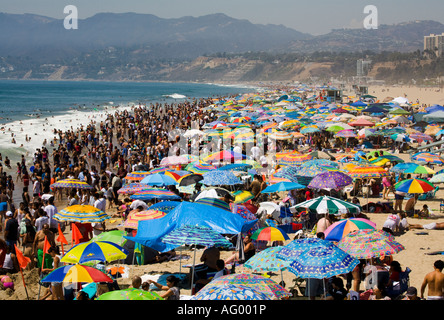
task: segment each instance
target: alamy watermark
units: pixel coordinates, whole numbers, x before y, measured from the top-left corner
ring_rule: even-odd
[[[373,29],[378,29],[378,10],[376,6],[372,5],[368,5],[364,7],[364,11],[363,12],[364,14],[368,14],[365,18],[363,22],[364,28],[368,30]]]
[[[64,13],[68,15],[65,17],[63,22],[64,28],[68,30],[73,29],[78,29],[78,10],[76,6],[72,5],[68,5],[64,7]]]

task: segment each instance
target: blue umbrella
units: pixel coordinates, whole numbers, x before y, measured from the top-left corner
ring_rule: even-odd
[[[327,278],[341,274],[345,274],[352,271],[359,263],[359,260],[353,257],[333,244],[330,246],[318,247],[306,250],[293,260],[289,267],[289,271],[302,278],[313,278],[320,279]]]
[[[160,186],[175,185],[178,183],[172,178],[164,174],[156,173],[157,174],[152,174],[147,176],[143,179],[142,179],[140,183],[152,186]]]
[[[222,171],[217,170],[213,170],[203,174],[204,179],[200,181],[202,184],[207,185],[229,185],[242,184],[242,181],[231,172],[222,170]]]
[[[271,193],[283,191],[287,191],[297,189],[301,189],[305,188],[305,186],[298,183],[292,182],[280,182],[269,186],[260,192],[263,193]]]
[[[253,167],[251,164],[243,163],[234,163],[232,164],[228,164],[217,169],[220,170],[228,170],[247,171],[247,170],[252,168]]]
[[[277,258],[287,261],[292,261],[302,253],[307,250],[314,248],[325,246],[329,246],[333,245],[332,242],[328,241],[318,238],[305,238],[301,239],[296,239],[292,241],[285,246],[282,247],[276,254]]]

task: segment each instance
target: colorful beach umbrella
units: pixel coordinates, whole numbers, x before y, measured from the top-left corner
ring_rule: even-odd
[[[125,180],[135,181],[139,181],[146,177],[148,175],[152,173],[148,171],[134,171],[130,173],[129,173],[125,176]]]
[[[429,182],[425,180],[421,179],[408,179],[399,182],[395,185],[395,189],[398,191],[406,193],[417,194],[425,193],[431,191],[435,189],[435,186]]]
[[[139,191],[130,196],[130,199],[137,200],[150,200],[154,199],[159,200],[180,200],[181,198],[180,196],[168,190],[157,188],[148,188],[141,191]]]
[[[111,231],[107,231],[103,232],[96,236],[91,239],[92,242],[101,241],[106,241],[110,242],[123,246],[127,241],[128,240],[123,237],[127,234],[124,230],[109,230]]]
[[[412,156],[411,159],[416,161],[428,163],[432,164],[443,165],[444,163],[444,159],[442,158],[438,155],[433,153],[425,152],[419,152],[421,153],[417,153]]]
[[[325,235],[325,240],[337,242],[350,233],[350,232],[363,229],[376,229],[376,224],[368,219],[358,218],[347,218],[349,219],[344,219],[334,223],[327,228],[324,233]]]
[[[289,238],[285,231],[284,231],[277,227],[265,227],[255,231],[251,236],[251,239],[257,240],[268,241],[272,242],[275,241],[284,241],[289,239]]]
[[[100,300],[104,301],[111,300],[164,300],[157,292],[144,290],[135,288],[126,288],[128,289],[117,290],[106,292],[100,295],[96,300]]]
[[[266,294],[269,298],[273,300],[278,299],[282,299],[291,297],[291,293],[271,279],[268,278],[261,275],[252,274],[244,273],[233,273],[235,274],[224,275],[213,280],[204,287],[209,288],[225,285],[240,285],[257,290],[258,291]]]
[[[196,199],[195,203],[198,203],[212,206],[229,211],[231,211],[230,206],[228,203],[223,200],[216,198],[201,198],[197,200]]]
[[[296,165],[300,165],[307,161],[311,160],[312,158],[313,157],[308,154],[292,153],[290,153],[281,158],[282,159],[277,160],[277,163],[283,165],[290,165],[288,166]]]
[[[325,246],[329,246],[333,245],[332,242],[328,241],[318,238],[303,238],[301,239],[297,239],[293,240],[286,245],[281,248],[276,254],[277,258],[288,262],[299,256],[303,252],[313,248]]]
[[[238,300],[242,301],[251,300],[271,300],[270,296],[265,293],[253,288],[242,285],[228,284],[217,286],[206,286],[202,289],[194,296],[190,300]]]
[[[113,281],[110,277],[103,272],[95,268],[79,264],[73,264],[60,267],[51,272],[45,277],[40,281],[45,282],[75,283],[89,283],[93,282],[98,283],[103,282],[112,283]]]
[[[129,213],[126,220],[125,219],[124,226],[125,228],[134,229],[138,230],[138,225],[139,221],[143,221],[161,218],[165,216],[166,214],[165,212],[158,210],[153,209],[149,209],[145,211],[140,211],[134,210]]]
[[[67,221],[71,222],[88,223],[94,223],[99,222],[99,223],[111,218],[112,217],[106,214],[106,213],[95,207],[90,205],[72,205],[61,210],[54,215],[54,219],[60,222]]]
[[[89,261],[95,261],[110,262],[122,259],[125,259],[129,252],[121,246],[116,244],[112,242],[104,241],[88,241],[90,242],[81,243],[77,244],[68,251],[65,254],[61,259],[61,262],[74,264],[77,263],[85,263]]]
[[[391,174],[383,168],[382,167],[374,166],[366,166],[362,167],[360,166],[356,166],[352,168],[346,173],[350,176],[350,177],[359,179],[370,178],[374,177],[377,178],[387,177]]]
[[[78,179],[62,179],[64,180],[60,180],[50,185],[51,188],[66,188],[85,189],[93,189],[93,187],[87,183]]]
[[[179,185],[180,186],[187,186],[198,183],[199,181],[203,180],[203,178],[202,174],[198,174],[193,173],[182,176],[178,181]]]
[[[145,184],[135,183],[131,183],[123,185],[123,187],[117,190],[117,193],[120,194],[128,195],[129,194],[133,194],[137,192],[142,191],[150,187]]]
[[[277,257],[277,253],[282,250],[283,246],[273,246],[275,247],[270,247],[263,250],[253,256],[244,263],[244,267],[252,270],[255,272],[267,272],[271,271],[274,272],[281,271],[289,267],[290,261],[283,260]]]
[[[208,163],[200,161],[196,161],[189,164],[185,167],[185,170],[189,171],[196,174],[201,174],[205,173],[209,171],[216,170],[216,167]]]
[[[338,243],[338,247],[357,259],[363,259],[380,258],[386,256],[390,256],[399,252],[405,249],[405,247],[395,240],[394,237],[383,231],[377,230],[364,229],[351,232],[346,236],[341,239]]]

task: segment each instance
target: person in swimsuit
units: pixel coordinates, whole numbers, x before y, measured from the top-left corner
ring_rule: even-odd
[[[8,276],[6,275],[4,275],[0,277],[0,283],[3,289],[6,290],[8,288],[14,290],[14,283],[12,279]]]
[[[442,271],[444,267],[444,261],[440,260],[434,261],[434,270],[426,275],[421,286],[420,294],[421,298],[424,298],[424,293],[427,286],[428,286],[428,295],[427,300],[444,300],[444,295],[443,291],[444,285],[444,275]]]

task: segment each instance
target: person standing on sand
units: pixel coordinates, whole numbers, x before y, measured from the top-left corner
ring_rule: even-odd
[[[434,264],[434,270],[426,275],[421,286],[421,298],[424,298],[424,292],[426,287],[428,286],[428,295],[427,300],[444,300],[444,295],[443,291],[444,285],[444,274],[441,272],[444,267],[444,261],[440,260],[436,260]]]

